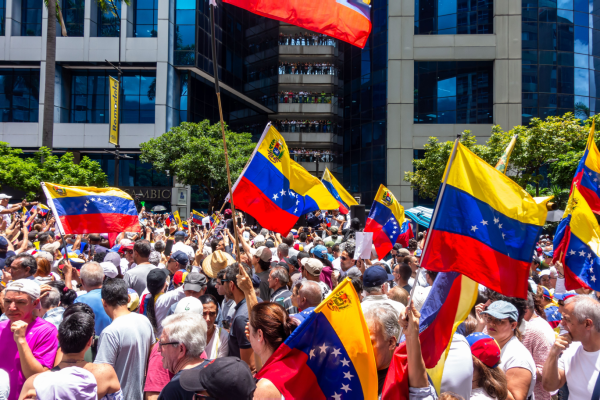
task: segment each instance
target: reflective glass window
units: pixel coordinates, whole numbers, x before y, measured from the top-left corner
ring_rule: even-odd
[[[489,34],[493,33],[493,0],[415,0],[415,34]]]
[[[38,122],[39,110],[39,79],[40,69],[17,68],[13,69],[3,67],[0,71],[0,118],[1,122]]]
[[[21,36],[41,36],[42,20],[43,0],[22,0],[21,5]]]

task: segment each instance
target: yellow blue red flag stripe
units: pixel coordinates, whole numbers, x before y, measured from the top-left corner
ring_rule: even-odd
[[[339,211],[343,214],[348,214],[351,205],[358,205],[357,201],[351,196],[341,184],[330,172],[327,167],[323,174],[322,181],[325,186],[334,198],[338,201],[339,205]]]
[[[334,398],[377,399],[377,376],[375,360],[369,332],[366,325],[358,296],[355,291],[350,279],[346,278],[319,306],[315,308],[276,351],[256,375],[257,379],[266,378],[274,384],[286,399],[329,399]]]
[[[583,197],[584,197],[592,211],[596,214],[600,214],[600,152],[594,141],[595,131],[595,122],[590,129],[584,154],[579,164],[574,177],[571,192],[576,185]]]
[[[437,217],[428,235],[428,244],[420,266],[430,270],[440,272],[456,271],[465,275],[489,288],[508,296],[526,298],[527,288],[527,280],[534,247],[546,219],[547,212],[546,203],[550,198],[534,199],[516,183],[478,157],[462,144],[458,143],[455,158],[450,168],[444,193],[437,201]]]
[[[104,233],[117,232],[136,232],[140,230],[137,211],[133,199],[121,189],[113,188],[78,187],[59,185],[42,181],[42,188],[47,197],[49,206],[58,218],[58,222],[65,234]]]
[[[383,259],[391,250],[401,234],[405,233],[407,229],[402,229],[405,221],[404,209],[398,202],[390,190],[383,185],[380,186],[371,208],[364,230],[366,232],[373,232],[373,243],[379,258]]]

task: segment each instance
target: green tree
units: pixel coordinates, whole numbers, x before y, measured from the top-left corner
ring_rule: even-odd
[[[10,147],[6,142],[0,142],[0,187],[6,185],[25,192],[29,201],[42,194],[40,183],[41,181],[74,186],[90,186],[103,187],[107,186],[107,176],[102,170],[100,164],[84,156],[78,165],[73,162],[73,154],[68,152],[61,156],[53,155],[49,148],[43,147],[31,157],[23,158],[23,153],[21,149]]]
[[[219,122],[213,125],[207,120],[198,123],[184,122],[157,138],[152,139],[140,145],[141,152],[140,161],[152,164],[156,171],[169,174],[176,177],[179,183],[187,185],[197,185],[209,195],[210,199],[209,208],[219,209],[223,200],[228,193],[228,187],[221,130]],[[251,133],[237,133],[230,130],[226,127],[226,136],[232,184],[238,178],[255,147],[251,140]]]
[[[413,160],[414,172],[406,171],[404,176],[404,180],[411,183],[411,188],[418,190],[420,196],[426,198],[435,199],[437,195],[440,184],[442,182],[444,170],[453,148],[454,141],[440,142],[434,137],[430,137],[428,141],[424,146],[426,156],[422,159],[417,159]],[[476,137],[466,130],[460,139],[460,143],[467,147],[476,154],[486,159],[488,151],[485,146],[477,145]]]

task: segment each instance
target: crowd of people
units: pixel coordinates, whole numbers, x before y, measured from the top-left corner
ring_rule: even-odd
[[[279,67],[279,74],[299,74],[306,75],[310,74],[323,75],[337,75],[337,70],[333,63],[292,62],[280,62]]]
[[[290,156],[294,161],[301,162],[336,162],[338,155],[336,151],[325,149],[315,149],[293,148],[289,149]]]
[[[336,46],[336,40],[326,35],[313,32],[301,32],[303,33],[287,34],[279,33],[279,45],[323,45]]]
[[[322,132],[324,133],[329,132],[333,132],[333,128],[334,124],[331,120],[297,120],[284,119],[280,120],[275,120],[271,123],[281,132]]]
[[[357,292],[374,351],[380,396],[387,376],[402,333],[408,361],[409,399],[567,399],[590,399],[598,384],[600,365],[600,314],[599,293],[581,289],[574,292],[565,291],[564,268],[553,260],[551,238],[541,237],[532,259],[527,299],[510,298],[481,286],[475,307],[453,336],[446,359],[439,393],[433,388],[426,369],[419,338],[420,311],[439,274],[419,267],[426,236],[420,233],[404,248],[398,244],[381,260],[373,247],[370,258],[355,257],[357,232],[362,229],[360,221],[336,210],[308,213],[305,225],[283,236],[258,226],[246,225],[243,214],[233,215],[228,208],[213,227],[195,224],[190,214],[189,230],[182,230],[174,221],[140,210],[140,232],[122,232],[115,236],[102,233],[60,236],[50,212],[45,218],[35,212],[25,221],[20,213],[26,202],[10,205],[10,197],[0,193],[0,267],[3,271],[0,298],[0,399],[109,399],[282,399],[282,392],[270,381],[253,377],[308,315],[347,277]]]
[[[317,92],[301,91],[297,92],[289,91],[280,91],[278,97],[280,103],[318,103],[327,104],[336,103],[336,98],[335,94],[322,92],[321,93]]]

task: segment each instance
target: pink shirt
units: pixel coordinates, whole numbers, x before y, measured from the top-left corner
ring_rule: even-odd
[[[34,322],[28,326],[26,333],[26,340],[35,358],[41,365],[50,369],[53,368],[55,358],[58,348],[57,330],[54,325],[40,318],[36,318]],[[10,394],[7,400],[17,400],[26,379],[21,370],[19,353],[10,328],[11,323],[10,320],[0,321],[0,345],[2,355],[0,358],[0,369],[4,370],[8,373],[10,380]]]
[[[159,345],[155,344],[150,353],[148,364],[148,369],[144,388],[144,392],[161,392],[164,387],[168,384],[174,375],[162,366],[162,356],[158,349]]]

